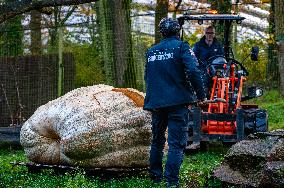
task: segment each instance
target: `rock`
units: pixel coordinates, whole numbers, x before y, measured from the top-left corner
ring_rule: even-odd
[[[137,167],[148,166],[149,150],[151,138],[151,118],[150,114],[142,108],[144,101],[144,94],[136,90],[128,88],[115,88],[105,85],[94,85],[96,86],[85,87],[74,90],[57,99],[53,100],[38,108],[35,112],[24,124],[21,130],[20,137],[20,141],[28,158],[32,161],[37,163],[73,165],[85,167]]]
[[[262,173],[260,185],[263,187],[284,187],[284,162],[282,161],[275,161],[271,162],[267,162],[264,166],[263,173]]]
[[[213,176],[217,178],[224,182],[244,187],[265,187],[269,186],[276,187],[284,187],[284,130],[278,130],[276,131],[259,133],[249,136],[248,140],[244,140],[237,143],[230,148],[223,161],[215,170],[214,168]]]

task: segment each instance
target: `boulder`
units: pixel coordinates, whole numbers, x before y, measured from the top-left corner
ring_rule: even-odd
[[[249,136],[247,140],[240,141],[231,147],[228,152],[225,156],[223,161],[213,172],[213,176],[217,178],[226,183],[237,185],[243,187],[266,187],[270,186],[275,187],[284,187],[284,130],[275,130],[277,131],[257,133]]]
[[[111,86],[103,85],[96,85],[76,89],[38,108],[35,112],[24,124],[21,129],[20,137],[20,141],[28,158],[33,162],[45,164],[58,164],[71,165],[85,167],[96,167],[100,168],[107,167],[141,167],[148,166],[149,152],[151,137],[151,116],[149,112],[143,110],[144,94],[134,89],[128,88],[115,88]]]

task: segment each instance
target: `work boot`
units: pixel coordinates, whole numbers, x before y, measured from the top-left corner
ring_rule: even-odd
[[[150,179],[152,180],[154,184],[160,184],[162,181],[162,177],[158,177],[153,175],[150,175]]]
[[[167,188],[179,188],[179,184],[177,183],[178,184],[174,184],[167,182],[166,187]]]

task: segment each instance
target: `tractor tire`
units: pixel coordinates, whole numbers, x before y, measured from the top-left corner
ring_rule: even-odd
[[[245,134],[247,137],[250,133],[251,134],[258,132],[264,132],[268,131],[268,118],[267,111],[262,109],[247,109],[249,110],[245,110]]]
[[[262,109],[258,109],[256,112],[255,128],[255,131],[258,132],[267,132],[268,130],[268,118],[267,111]]]

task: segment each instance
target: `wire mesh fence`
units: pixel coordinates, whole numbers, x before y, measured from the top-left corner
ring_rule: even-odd
[[[78,6],[60,7],[53,8],[53,14],[49,15],[45,15],[38,11],[32,11],[9,20],[1,25],[0,36],[0,65],[1,83],[0,126],[6,126],[20,124],[30,117],[39,106],[44,104],[77,87],[85,86],[103,83],[119,87],[133,87],[143,90],[144,86],[143,76],[144,72],[144,56],[146,49],[150,45],[143,43],[144,39],[142,34],[136,34],[132,37],[131,20],[129,13],[130,9],[126,7],[126,4],[119,4],[120,6],[111,7],[112,5],[103,2],[99,4],[86,4]],[[120,12],[121,16],[116,18],[110,11]]]
[[[45,55],[37,56],[33,55],[10,57],[0,57],[0,77],[1,81],[0,90],[1,97],[0,112],[0,125],[20,124],[30,117],[39,106],[48,102],[49,101],[58,97],[58,55]],[[64,70],[64,78],[62,90],[64,94],[74,88],[75,64],[73,54],[63,54]]]

